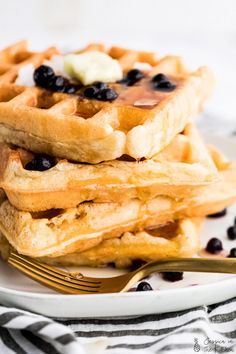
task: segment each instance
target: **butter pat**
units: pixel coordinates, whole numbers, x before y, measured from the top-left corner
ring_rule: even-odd
[[[108,55],[102,52],[96,51],[90,51],[85,53],[77,54],[69,54],[64,57],[64,69],[68,75],[81,81],[84,85],[88,85],[93,83],[97,81],[108,82],[114,82],[118,80],[122,79],[123,75],[122,73],[122,69],[118,61],[112,58]]]

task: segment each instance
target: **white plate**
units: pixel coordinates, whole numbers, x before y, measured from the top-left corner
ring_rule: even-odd
[[[184,280],[174,283],[170,283],[162,280],[158,274],[153,275],[149,281],[156,291],[142,292],[136,292],[94,295],[61,295],[41,286],[27,278],[0,261],[0,302],[6,305],[15,306],[53,317],[66,317],[70,318],[85,317],[122,316],[174,311],[181,310],[204,304],[210,304],[225,300],[236,295],[236,275],[211,274],[207,273],[184,273]],[[214,237],[218,237],[222,239],[224,247],[227,252],[233,247],[236,247],[236,241],[228,241],[226,235],[226,230],[228,226],[232,224],[236,213],[236,205],[228,210],[227,216],[216,219],[208,219],[204,228],[202,235],[202,245],[204,246],[209,238]],[[231,158],[236,160],[236,140],[213,136],[208,136],[207,141],[215,144],[220,148]],[[121,273],[113,269],[98,269],[78,268],[81,272],[87,275],[100,276],[111,276]]]

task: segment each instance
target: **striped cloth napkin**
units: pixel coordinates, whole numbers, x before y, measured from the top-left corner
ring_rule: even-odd
[[[236,352],[235,346],[236,342],[236,297],[222,303],[210,306],[203,306],[188,310],[170,313],[145,315],[133,317],[94,319],[50,319],[42,316],[17,309],[0,306],[0,354],[6,354],[104,354],[131,354],[135,352],[142,354],[160,353],[165,354],[180,354],[203,353],[207,352],[216,353]]]

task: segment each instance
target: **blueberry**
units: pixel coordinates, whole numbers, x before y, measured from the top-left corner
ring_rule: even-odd
[[[157,82],[159,83],[163,81],[168,81],[168,79],[164,74],[160,73],[158,74],[156,74],[152,79],[152,81],[156,83]]]
[[[60,92],[64,92],[65,90],[65,89],[69,83],[67,79],[60,75],[56,75],[51,79],[49,87],[52,91]]]
[[[33,77],[36,84],[36,85],[44,88],[48,88],[52,79],[53,79],[55,75],[53,70],[51,67],[44,65],[40,65],[34,72]]]
[[[108,88],[108,87],[107,83],[104,83],[99,81],[97,82],[96,82],[92,85],[94,86],[99,90],[104,90],[102,89]]]
[[[161,81],[159,82],[153,82],[154,86],[155,89],[160,91],[167,92],[173,91],[176,87],[177,86],[169,81]]]
[[[230,258],[236,258],[236,248],[232,248],[230,251],[230,252],[228,256]]]
[[[144,74],[139,70],[137,69],[133,69],[131,70],[127,73],[127,77],[126,75],[128,85],[131,86],[142,79],[144,76]]]
[[[83,93],[86,98],[90,98],[97,99],[103,101],[111,101],[115,100],[118,96],[118,94],[112,89],[107,86],[107,84],[100,82],[98,82],[86,88],[85,89]]]
[[[107,88],[102,90],[97,94],[96,98],[102,101],[111,101],[115,100],[118,96],[118,95],[115,90],[111,89],[112,88]]]
[[[26,164],[24,168],[27,170],[42,171],[48,170],[54,166],[55,166],[55,160],[53,157],[45,155],[36,155],[31,161]]]
[[[210,218],[216,218],[225,216],[227,214],[227,210],[226,208],[216,213],[208,215],[207,217]]]
[[[163,279],[167,281],[173,282],[182,280],[183,278],[183,272],[163,272],[162,275]]]
[[[157,74],[152,78],[152,82],[155,89],[158,90],[162,91],[167,92],[174,90],[176,87],[176,85],[170,82],[166,76],[164,74],[160,73],[158,74]]]
[[[97,94],[99,93],[99,89],[94,86],[90,86],[86,88],[85,89],[83,93],[86,98],[96,98]]]
[[[211,238],[208,242],[206,247],[206,251],[208,251],[208,252],[213,254],[218,253],[222,250],[223,250],[223,246],[221,240],[220,240],[217,238]]]
[[[69,83],[67,84],[66,84],[63,91],[64,93],[73,94],[77,91],[77,86]]]
[[[140,283],[139,283],[136,289],[136,291],[149,291],[153,290],[151,286],[148,282],[144,282],[144,281]]]
[[[230,240],[235,240],[236,238],[236,226],[232,226],[228,228],[227,231],[227,235]]]
[[[136,69],[131,69],[124,78],[118,81],[116,81],[120,84],[131,86],[132,86],[139,81],[144,77],[144,75],[140,70]]]
[[[53,91],[59,92],[63,92],[71,94],[76,92],[77,91],[77,87],[69,82],[67,78],[62,77],[64,76],[56,75],[51,67],[44,65],[39,66],[34,72],[34,80],[36,84],[37,85],[41,87],[49,89]]]

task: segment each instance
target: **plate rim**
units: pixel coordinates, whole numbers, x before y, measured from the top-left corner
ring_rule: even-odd
[[[140,296],[144,294],[144,292],[138,292],[134,291],[126,292],[106,293],[90,294],[60,294],[42,293],[25,291],[10,289],[4,287],[0,287],[0,294],[2,293],[14,295],[18,295],[22,297],[39,298],[48,298],[52,299],[57,298],[65,298],[69,295],[71,299],[72,298],[76,298],[81,297],[86,298],[95,297],[118,297],[122,296],[129,297]],[[236,280],[236,273],[234,278],[232,275],[232,278],[226,279],[217,280],[210,283],[193,285],[185,286],[181,288],[173,288],[161,290],[146,291],[144,295],[151,296],[158,294],[164,295],[167,293],[186,292],[190,291],[194,288],[195,289],[200,289],[205,288],[209,286],[214,286],[220,283],[229,283]]]

